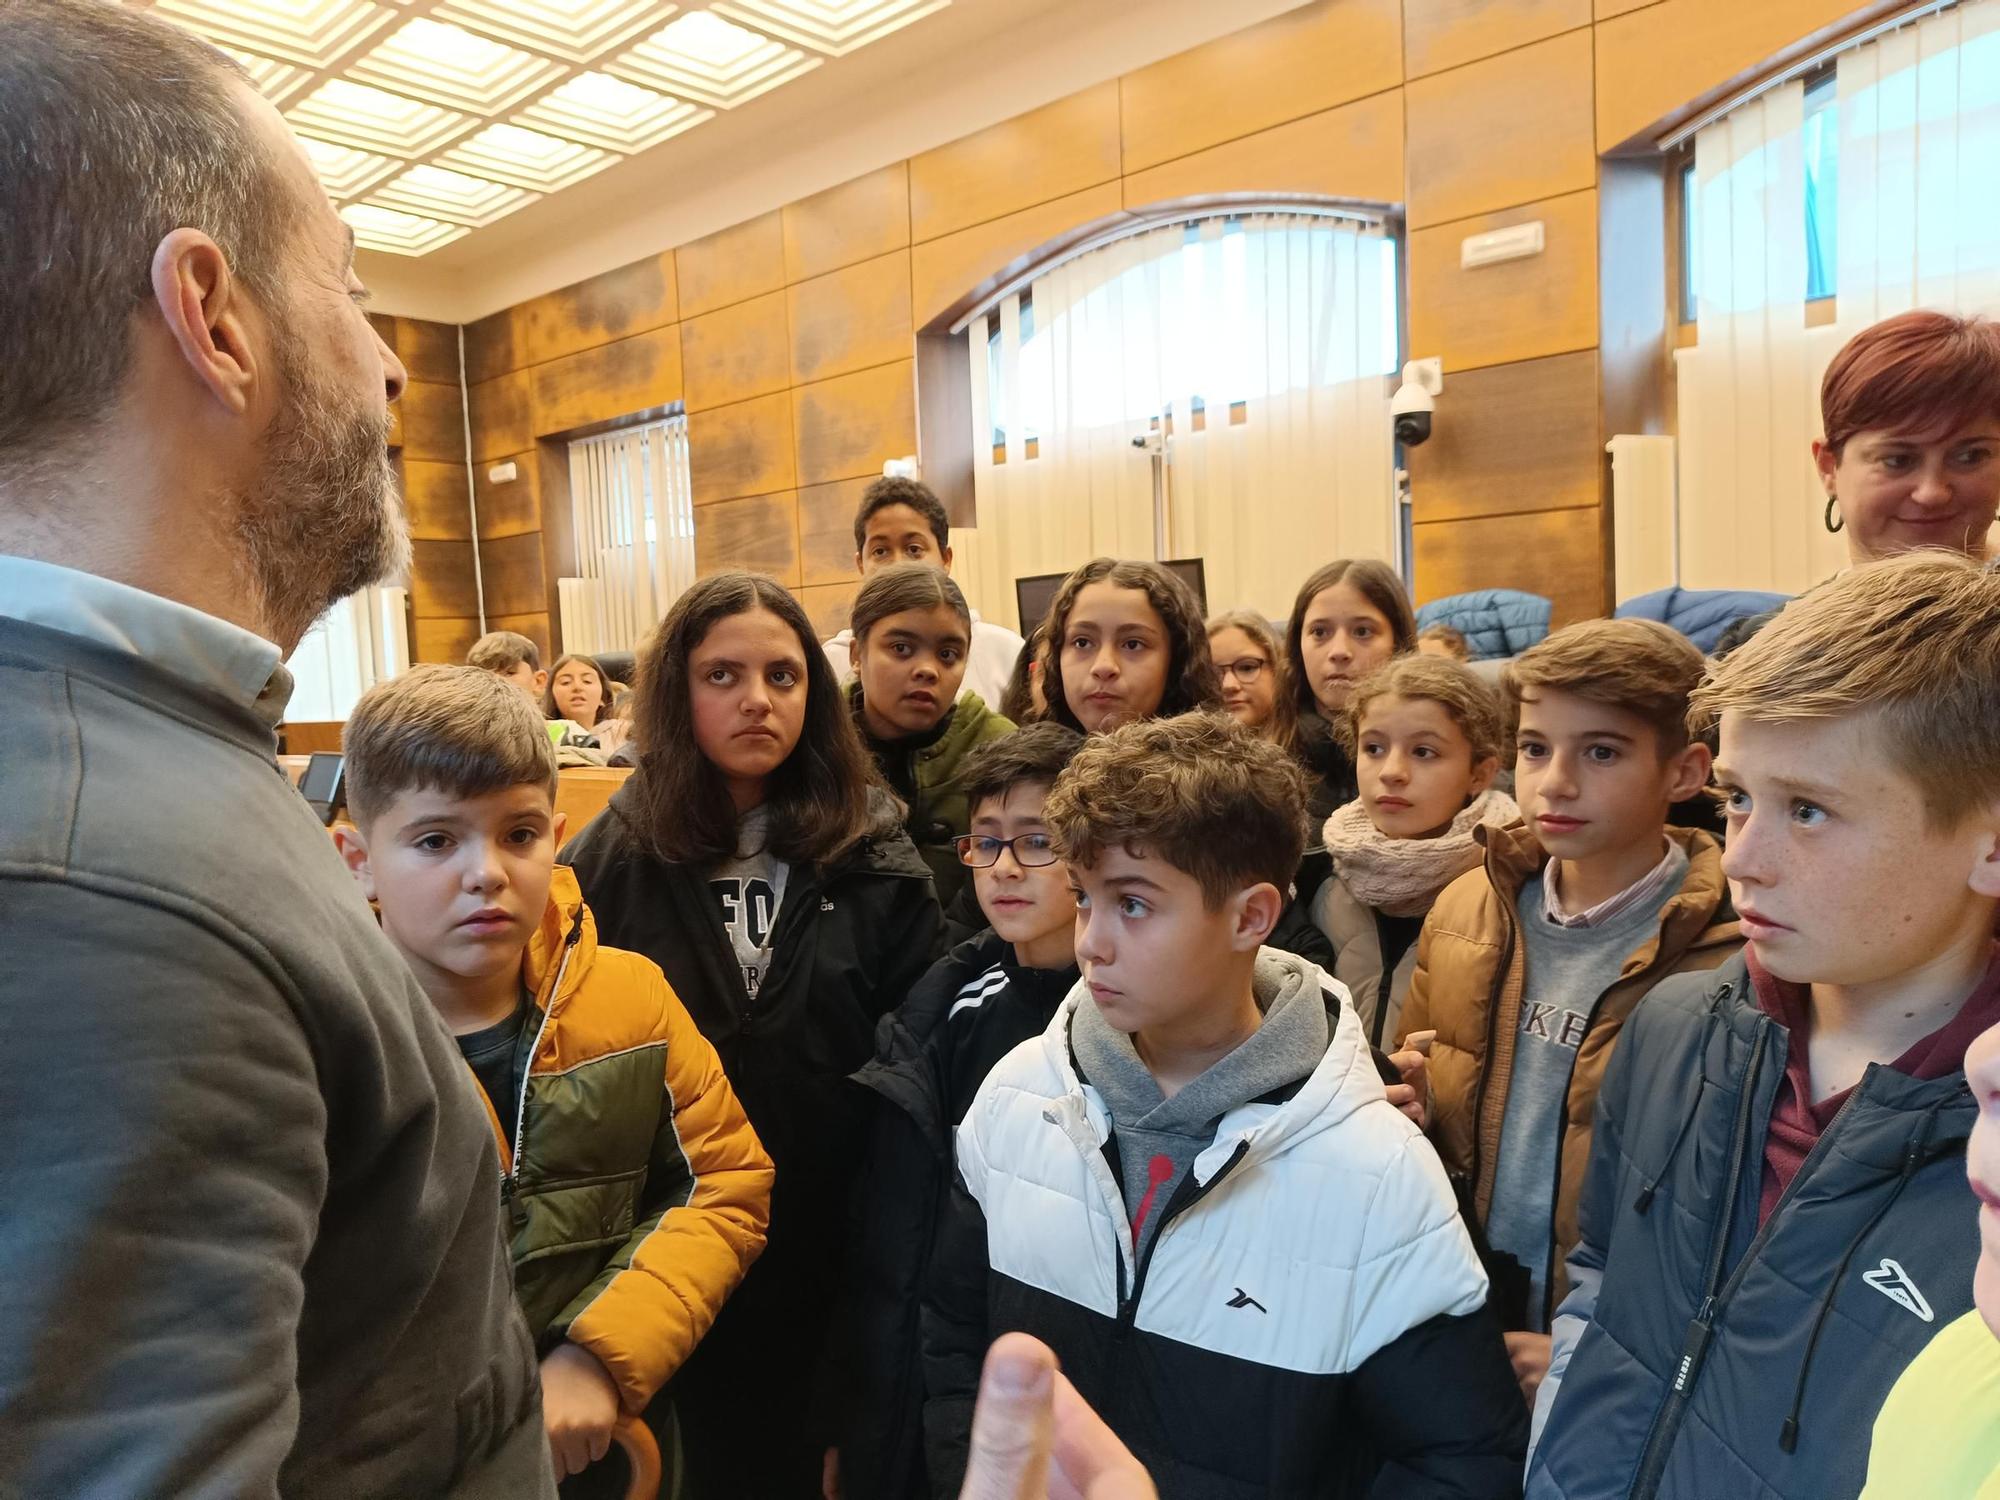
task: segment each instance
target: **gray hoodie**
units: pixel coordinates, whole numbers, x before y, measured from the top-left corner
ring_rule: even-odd
[[[1229,1111],[1307,1078],[1327,1053],[1330,1031],[1318,969],[1302,960],[1267,949],[1260,953],[1253,976],[1253,994],[1264,1019],[1252,1036],[1168,1099],[1141,1059],[1130,1036],[1109,1026],[1094,1003],[1078,1004],[1072,1024],[1071,1043],[1079,1074],[1097,1090],[1112,1118],[1126,1208],[1133,1223],[1136,1255],[1141,1258],[1198,1155],[1213,1142],[1219,1120]]]

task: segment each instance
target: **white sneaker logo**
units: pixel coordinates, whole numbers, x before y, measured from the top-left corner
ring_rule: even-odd
[[[1865,1273],[1863,1281],[1927,1323],[1934,1322],[1934,1310],[1898,1261],[1885,1257],[1878,1267]]]

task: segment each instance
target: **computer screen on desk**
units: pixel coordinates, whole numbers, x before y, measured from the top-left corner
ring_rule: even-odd
[[[1017,608],[1021,632],[1025,635],[1043,620],[1051,603],[1069,574],[1065,572],[1023,577],[1016,579]],[[1158,565],[1181,579],[1192,590],[1201,614],[1207,615],[1204,563],[1202,559],[1167,560]]]

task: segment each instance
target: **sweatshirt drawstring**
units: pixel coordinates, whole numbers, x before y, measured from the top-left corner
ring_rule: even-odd
[[[1943,1106],[1941,1102],[1927,1110],[1908,1143],[1895,1187],[1873,1213],[1858,1236],[1849,1243],[1821,1297],[1799,1371],[1790,1410],[1782,1426],[1779,1439],[1781,1451],[1790,1456],[1796,1450],[1804,1395],[1818,1342],[1837,1295],[1854,1255],[1895,1205],[1926,1158],[1926,1148],[1938,1114]]]
[[[1634,1211],[1641,1215],[1647,1214],[1658,1186],[1669,1174],[1680,1149],[1699,1111],[1702,1089],[1696,1088],[1668,1153],[1660,1168],[1644,1184],[1633,1205]],[[1745,1087],[1750,1087],[1750,1082],[1746,1080]]]

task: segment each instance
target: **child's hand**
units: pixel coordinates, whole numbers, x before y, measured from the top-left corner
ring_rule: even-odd
[[[1534,1406],[1537,1391],[1548,1371],[1552,1353],[1551,1335],[1528,1332],[1506,1332],[1503,1337],[1524,1398],[1530,1408]]]
[[[578,1473],[608,1452],[614,1428],[622,1413],[618,1387],[598,1359],[580,1345],[564,1342],[541,1361],[544,1423],[558,1480]]]
[[[1423,1052],[1407,1049],[1390,1054],[1388,1059],[1402,1077],[1403,1082],[1386,1086],[1385,1094],[1389,1102],[1399,1108],[1421,1129],[1427,1128],[1429,1093],[1427,1059]]]
[[[823,1500],[842,1500],[840,1481],[840,1453],[838,1447],[830,1447],[824,1452],[821,1487]]]

